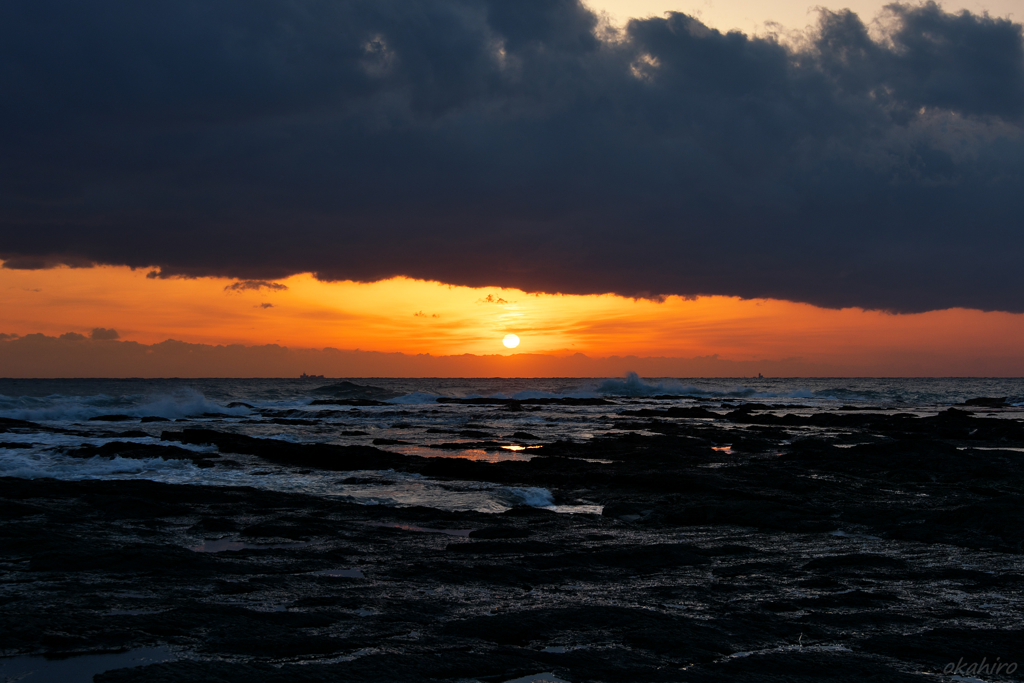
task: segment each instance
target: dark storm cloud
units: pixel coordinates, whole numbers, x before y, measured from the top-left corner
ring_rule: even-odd
[[[282,284],[260,280],[247,280],[240,281],[224,287],[224,290],[228,292],[257,291],[264,289],[271,291],[286,291],[288,287]]]
[[[1024,50],[1020,25],[982,15],[945,13],[936,5],[891,5],[873,33],[851,12],[823,13],[819,28],[795,47],[737,33],[721,34],[680,13],[634,22],[611,40],[591,12],[570,0],[156,0],[139,4],[94,0],[9,0],[0,6],[0,142],[0,252],[9,268],[92,262],[158,268],[160,277],[218,275],[262,282],[309,270],[324,279],[372,280],[401,274],[459,284],[569,293],[614,292],[630,296],[728,294],[911,311],[952,306],[1024,311],[1017,271],[1024,255]]]

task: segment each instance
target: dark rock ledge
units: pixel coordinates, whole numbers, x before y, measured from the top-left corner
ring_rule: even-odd
[[[1019,422],[950,414],[933,418],[832,414],[826,418],[761,416],[748,411],[729,418],[627,416],[653,437],[625,434],[584,443],[544,444],[530,462],[481,463],[461,459],[408,457],[371,447],[304,446],[207,430],[165,432],[166,443],[212,444],[220,454],[247,453],[279,464],[340,470],[390,468],[444,477],[550,488],[560,503],[596,502],[605,505],[605,515],[567,515],[523,507],[499,515],[360,506],[326,498],[234,488],[163,485],[149,482],[65,482],[0,478],[0,638],[5,654],[43,654],[56,657],[166,644],[179,653],[179,660],[100,674],[95,681],[502,681],[547,670],[568,681],[934,681],[951,663],[1024,662],[1024,462]],[[235,551],[195,553],[190,549],[213,539],[233,543]],[[477,530],[467,536],[420,532],[414,529]],[[982,680],[1016,680],[1004,672]]]

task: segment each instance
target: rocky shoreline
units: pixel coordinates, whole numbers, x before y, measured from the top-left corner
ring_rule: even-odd
[[[546,671],[564,681],[926,681],[947,673],[987,680],[1020,680],[1024,659],[1024,423],[997,405],[975,405],[927,416],[848,410],[782,415],[765,404],[736,404],[724,412],[698,407],[621,412],[617,428],[634,430],[581,443],[542,443],[529,461],[479,462],[403,455],[368,446],[301,445],[205,429],[164,430],[165,446],[112,445],[79,456],[176,457],[219,463],[238,453],[284,465],[335,470],[391,469],[434,477],[548,488],[560,503],[598,502],[603,515],[516,508],[502,514],[358,505],[326,497],[222,487],[169,485],[143,481],[0,480],[3,654],[56,658],[166,645],[176,654],[170,661],[98,674],[95,681],[505,681]],[[174,444],[215,444],[219,453],[197,455]],[[7,424],[4,439],[16,443],[19,426]],[[507,403],[487,409],[522,409]]]

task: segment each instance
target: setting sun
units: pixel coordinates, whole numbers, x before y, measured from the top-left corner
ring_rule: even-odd
[[[503,343],[505,347],[510,348],[514,348],[518,346],[520,342],[519,336],[512,334],[507,334],[503,339]]]

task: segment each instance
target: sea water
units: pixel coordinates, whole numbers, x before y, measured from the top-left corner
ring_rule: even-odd
[[[531,459],[534,446],[559,440],[581,442],[620,432],[617,425],[624,410],[699,405],[713,410],[729,408],[739,402],[768,404],[781,413],[827,410],[848,407],[930,415],[974,397],[999,397],[1024,410],[1024,379],[935,378],[915,379],[758,378],[710,379],[640,378],[631,373],[623,378],[443,379],[364,378],[347,380],[362,386],[376,388],[391,396],[381,405],[358,406],[313,404],[331,395],[317,390],[341,381],[328,379],[178,379],[0,380],[0,417],[37,423],[42,429],[20,428],[0,434],[0,476],[76,480],[99,479],[143,479],[174,484],[241,486],[335,497],[366,505],[422,505],[440,509],[500,512],[518,504],[543,507],[562,512],[594,512],[599,506],[559,506],[547,489],[444,480],[391,471],[330,472],[268,463],[251,456],[227,455],[234,463],[201,468],[186,460],[70,457],[66,452],[85,445],[99,446],[112,441],[159,445],[162,432],[201,428],[297,443],[373,445],[374,440],[388,440],[378,448],[409,455],[464,458],[487,461]],[[439,398],[489,398],[519,399],[605,399],[605,405],[529,404],[515,412],[500,404],[438,403]],[[216,452],[214,447],[170,443],[200,452]],[[89,420],[108,415],[124,416],[119,422]],[[451,443],[469,445],[458,449],[436,448]]]

